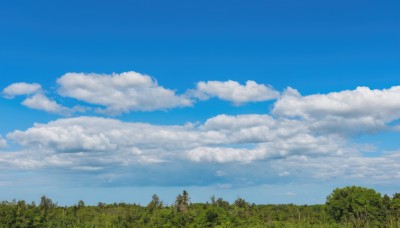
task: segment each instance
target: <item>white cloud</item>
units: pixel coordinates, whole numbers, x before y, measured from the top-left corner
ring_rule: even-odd
[[[277,98],[279,96],[279,92],[278,92],[271,87],[267,85],[262,84],[258,84],[254,81],[248,80],[244,86],[235,81],[228,80],[223,82],[219,81],[210,81],[204,82],[202,81],[197,83],[196,91],[192,91],[198,98],[203,99],[207,99],[212,97],[216,97],[222,100],[229,101],[236,105],[239,105],[250,102],[258,102],[270,100]]]
[[[104,106],[103,112],[111,114],[117,114],[132,111],[148,111],[161,110],[179,107],[191,106],[192,102],[188,97],[176,95],[175,91],[163,87],[158,85],[157,81],[149,76],[134,72],[125,72],[120,74],[113,74],[109,75],[101,74],[67,73],[56,81],[60,86],[58,91],[61,96],[74,98],[89,103]]]
[[[19,83],[14,83],[3,89],[2,93],[3,93],[6,98],[14,98],[15,96],[22,95],[28,95],[36,93],[40,91],[41,89],[41,85],[36,83],[28,84],[30,83],[21,82]]]
[[[7,146],[7,143],[5,139],[0,135],[0,148],[3,148]]]
[[[113,157],[109,161],[119,160],[123,164],[129,156],[136,161],[151,162],[171,161],[176,158],[188,159],[197,162],[215,162],[219,163],[236,162],[248,162],[265,159],[278,158],[300,154],[311,154],[320,155],[343,153],[342,149],[345,145],[345,141],[337,137],[313,135],[302,122],[291,120],[277,120],[267,115],[244,115],[234,116],[220,115],[206,121],[205,125],[162,126],[140,123],[134,123],[124,122],[114,119],[94,117],[82,117],[61,119],[44,124],[36,124],[31,128],[24,131],[13,131],[6,136],[11,140],[26,148],[31,148],[37,150],[53,151],[57,153],[83,153],[87,154],[100,153]],[[119,155],[124,155],[124,159],[120,160]]]
[[[9,133],[7,137],[17,142],[24,147],[30,148],[52,150],[60,152],[71,152],[94,151],[100,151],[116,149],[116,145],[109,142],[109,139],[105,136],[103,132],[106,132],[107,127],[114,122],[119,122],[116,120],[109,120],[100,118],[78,117],[80,118],[66,119],[62,119],[44,124],[36,124],[31,128],[25,131],[16,131]],[[108,133],[113,134],[113,131]]]
[[[56,102],[48,98],[44,93],[40,84],[36,83],[28,84],[30,83],[21,82],[12,84],[4,89],[3,93],[6,98],[13,98],[18,95],[23,95],[28,96],[21,104],[29,108],[39,110],[45,111],[51,113],[66,115],[71,114],[72,111],[79,111],[78,108],[71,109],[64,107]]]
[[[376,90],[372,90],[366,87],[358,87],[354,90],[348,90],[323,94],[315,94],[306,96],[302,96],[297,90],[290,88],[287,89],[274,105],[273,114],[278,117],[293,118],[300,118],[309,124],[310,129],[320,132],[334,132],[340,134],[354,134],[375,133],[392,129],[393,131],[396,127],[389,127],[388,124],[400,118],[400,86],[396,86],[388,89]]]
[[[220,163],[235,162],[241,162],[245,163],[257,160],[264,159],[266,151],[259,149],[244,149],[216,147],[199,147],[192,150],[188,151],[187,155],[190,160],[197,162],[216,162]]]
[[[7,139],[12,141],[23,147],[20,152],[0,152],[0,164],[2,168],[35,170],[55,167],[65,169],[71,172],[84,172],[97,173],[99,179],[103,178],[124,181],[133,180],[147,183],[166,184],[166,176],[174,176],[178,181],[186,175],[195,175],[199,173],[212,179],[205,183],[223,184],[214,181],[222,178],[232,185],[265,183],[278,178],[290,178],[293,182],[305,177],[311,180],[328,180],[339,178],[377,182],[387,182],[391,178],[400,179],[400,173],[394,170],[399,170],[400,158],[397,153],[374,158],[365,158],[359,151],[359,145],[352,145],[348,138],[335,134],[314,132],[307,121],[276,118],[266,115],[241,115],[235,116],[221,115],[210,119],[201,125],[164,126],[141,123],[127,122],[109,118],[91,117],[65,118],[43,124],[36,124],[32,127],[23,131],[15,131],[7,134]],[[143,180],[139,178],[144,173],[151,173],[155,179]],[[187,179],[188,183],[199,184],[198,179],[194,177]]]
[[[267,115],[263,115],[253,114],[233,116],[222,114],[209,119],[208,119],[202,127],[206,130],[239,130],[245,128],[249,128],[256,127],[264,125],[274,125],[274,120],[271,116]]]
[[[223,184],[257,184],[289,179],[294,182],[302,177],[311,180],[330,180],[340,178],[348,180],[362,180],[368,182],[387,182],[400,179],[400,157],[398,152],[372,157],[365,157],[360,151],[368,150],[379,151],[374,145],[356,145],[352,133],[362,134],[377,133],[388,128],[387,124],[400,118],[398,87],[382,90],[371,90],[361,86],[356,90],[306,96],[301,96],[296,90],[289,88],[276,103],[272,115],[249,114],[245,115],[218,115],[207,120],[202,124],[170,125],[158,125],[134,122],[126,122],[111,118],[89,117],[65,118],[42,124],[36,124],[29,129],[14,131],[6,135],[8,142],[12,141],[21,146],[21,152],[0,152],[0,167],[35,170],[55,167],[78,173],[82,172],[99,173],[98,178],[117,179],[127,182],[154,183],[166,184],[170,178],[177,178],[173,181],[186,180],[191,184],[200,185],[206,183]],[[112,91],[120,85],[114,76],[105,76],[114,83]],[[143,80],[132,80],[131,84],[147,84],[146,77],[138,77]],[[139,179],[149,173],[155,178]],[[30,97],[44,95],[40,91]],[[58,110],[57,105],[46,110]],[[97,75],[93,83],[98,86]],[[122,78],[120,83],[124,85],[126,78]],[[210,181],[201,181],[208,176]],[[219,179],[227,181],[219,183]],[[193,174],[197,177],[187,177]],[[154,82],[150,77],[150,83]]]
[[[5,152],[3,150],[0,154],[0,165],[1,169],[11,169],[13,170],[18,169],[16,170],[23,169],[29,169],[34,170],[38,169],[43,168],[45,163],[46,163],[46,158],[43,153],[41,154],[38,153],[36,154],[29,150],[30,151]]]
[[[84,112],[89,109],[100,113],[114,115],[135,111],[146,111],[165,110],[178,107],[185,107],[192,106],[196,99],[205,100],[214,97],[231,102],[236,105],[240,105],[249,102],[260,102],[275,99],[279,96],[279,92],[275,91],[270,85],[258,84],[254,81],[248,80],[243,86],[235,81],[216,81],[198,82],[196,88],[187,90],[186,93],[179,95],[173,90],[165,88],[159,85],[155,79],[150,76],[131,71],[129,72],[108,74],[82,73],[68,73],[62,76],[57,81],[58,87],[58,94],[64,97],[73,98],[94,105],[101,106],[92,108],[83,108]],[[54,113],[64,114],[68,110],[46,96],[40,84],[20,82],[12,84],[3,90],[3,95],[7,98],[12,98],[18,95],[24,95],[29,96],[23,104],[28,107]],[[82,109],[70,108],[69,113],[82,111]]]
[[[90,117],[81,117],[77,118],[60,119],[46,124],[36,124],[31,128],[24,131],[14,131],[6,136],[24,147],[38,150],[43,149],[47,151],[53,151],[56,153],[78,153],[83,152],[88,153],[101,152],[108,153],[107,156],[113,156],[115,160],[120,154],[129,155],[139,161],[152,162],[157,162],[175,157],[180,157],[177,153],[204,145],[210,145],[223,144],[229,141],[224,134],[214,131],[199,131],[190,126],[160,126],[141,123],[128,123],[113,119]]]
[[[63,106],[54,101],[49,99],[48,97],[41,93],[37,93],[32,96],[25,99],[22,103],[23,105],[32,109],[42,110],[51,113],[61,114],[66,115],[70,114],[70,109]]]
[[[372,118],[376,121],[381,121],[386,123],[400,118],[400,86],[396,86],[388,89],[378,90],[372,90],[367,87],[358,87],[354,90],[347,90],[338,92],[334,92],[326,94],[315,94],[307,96],[301,96],[296,90],[289,88],[276,103],[273,110],[274,114],[289,117],[301,117],[307,119],[320,119],[328,117],[358,118]],[[365,121],[375,121],[371,119],[363,119]]]

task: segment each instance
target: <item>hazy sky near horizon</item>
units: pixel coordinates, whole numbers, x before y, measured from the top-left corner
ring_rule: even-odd
[[[400,168],[400,1],[313,1],[275,0],[167,1],[25,1],[0,2],[0,200],[21,199],[34,200],[45,194],[61,204],[72,204],[81,199],[93,204],[100,202],[149,202],[154,192],[169,205],[183,189],[189,190],[193,201],[206,201],[212,195],[232,201],[238,196],[255,203],[322,203],[333,188],[348,185],[360,185],[374,188],[383,193],[399,192]]]

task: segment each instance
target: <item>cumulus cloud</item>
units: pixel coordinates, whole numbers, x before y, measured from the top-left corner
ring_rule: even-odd
[[[230,80],[225,82],[217,81],[210,81],[204,82],[202,81],[197,83],[196,90],[192,91],[198,98],[202,99],[206,99],[216,97],[222,100],[229,101],[236,105],[239,105],[250,102],[258,102],[276,99],[280,94],[270,86],[262,84],[257,84],[255,81],[247,80],[244,86],[235,81]]]
[[[64,107],[56,102],[52,100],[51,101],[48,97],[41,93],[38,93],[25,99],[21,104],[32,109],[40,110],[45,111],[51,113],[61,114],[65,115],[69,114],[71,110],[68,108]]]
[[[290,87],[276,103],[273,111],[275,114],[290,117],[302,117],[306,119],[315,118],[323,118],[327,116],[333,116],[351,118],[373,117],[386,123],[400,118],[400,86],[396,86],[388,89],[378,90],[377,89],[373,90],[367,87],[358,87],[354,90],[347,90],[339,92],[334,92],[326,94],[317,94],[306,96],[302,96],[295,90]]]
[[[274,115],[292,118],[301,118],[311,123],[315,130],[328,130],[344,132],[375,132],[387,129],[387,124],[400,118],[400,86],[395,86],[388,89],[378,90],[372,90],[367,87],[358,87],[354,90],[348,90],[323,94],[315,94],[306,96],[302,96],[296,89],[288,88],[278,100],[274,106],[273,111]]]
[[[25,95],[26,97],[21,104],[29,108],[57,114],[66,115],[70,114],[73,111],[78,111],[78,109],[70,109],[59,104],[56,101],[52,100],[45,95],[45,91],[43,91],[41,85],[37,83],[33,83],[31,84],[23,82],[15,83],[10,85],[3,90],[4,97],[11,99],[17,96],[21,95]]]
[[[189,89],[183,94],[177,94],[175,90],[165,88],[159,85],[156,79],[144,74],[131,71],[129,72],[107,74],[85,73],[67,73],[56,80],[59,86],[57,91],[59,96],[75,99],[96,106],[91,108],[83,107],[84,111],[89,110],[108,115],[116,115],[133,111],[146,111],[165,110],[173,108],[191,106],[198,100],[205,100],[214,97],[231,102],[235,105],[240,105],[250,102],[260,102],[275,99],[279,96],[279,92],[275,90],[269,85],[259,84],[254,81],[249,80],[243,85],[235,81],[216,81],[198,82],[195,89]],[[64,114],[68,111],[70,113],[82,111],[82,108],[78,109],[74,107],[70,108],[63,107],[55,101],[49,99],[40,84],[20,82],[21,83],[15,83],[5,88],[1,93],[7,98],[13,98],[19,95],[24,95],[28,97],[22,104],[28,107],[53,113]]]
[[[15,96],[24,95],[28,95],[36,93],[40,91],[41,89],[41,85],[36,83],[31,83],[33,84],[22,82],[18,83],[14,83],[3,89],[2,94],[7,98],[14,98]]]
[[[158,85],[157,81],[149,76],[134,72],[124,72],[126,73],[108,75],[102,74],[68,73],[59,78],[56,82],[61,86],[58,90],[60,96],[69,97],[92,104],[104,106],[103,112],[111,114],[117,114],[132,111],[146,111],[163,110],[178,107],[192,106],[192,102],[189,98],[176,94],[174,90],[167,89]]]
[[[380,182],[400,179],[399,167],[400,157],[398,152],[372,157],[365,157],[362,152],[372,146],[355,144],[353,133],[362,134],[377,133],[388,128],[390,123],[400,118],[399,87],[394,87],[382,90],[372,90],[365,87],[360,87],[354,90],[333,93],[302,96],[297,90],[288,88],[277,101],[271,114],[217,115],[199,124],[173,125],[159,125],[135,122],[125,122],[117,119],[85,116],[73,118],[64,118],[41,124],[35,124],[29,129],[13,131],[7,134],[7,141],[15,143],[21,147],[21,151],[0,153],[0,166],[19,169],[42,169],[50,167],[60,168],[74,172],[92,172],[102,178],[118,176],[119,180],[132,181],[143,183],[156,183],[168,184],[163,178],[173,175],[177,183],[184,178],[190,184],[214,183],[221,184],[242,183],[246,185],[269,182],[275,178],[295,180],[302,177],[319,180],[342,178]],[[94,100],[95,88],[102,89],[108,82],[111,92],[126,94],[133,88],[149,86],[156,82],[148,76],[94,75],[78,75],[73,77],[79,86],[73,86],[74,81],[65,76],[71,84],[70,88],[89,87],[80,91],[84,101],[106,106],[106,110],[133,110],[133,105],[126,109],[115,106],[106,99],[103,104]],[[32,99],[32,107],[39,107],[50,112],[64,109],[48,100],[48,106],[35,105],[34,99],[45,100],[43,92],[36,92],[26,99]],[[139,177],[144,174],[151,173],[159,176],[149,180]],[[63,86],[63,81],[60,88],[60,93],[66,92]],[[126,85],[128,89],[120,89]],[[204,181],[205,177],[211,181]],[[116,95],[111,95],[123,100]],[[0,148],[2,140],[0,136]]]
[[[7,135],[7,139],[22,147],[22,151],[0,153],[1,168],[34,170],[54,167],[68,170],[72,172],[85,172],[96,173],[100,179],[112,176],[112,179],[154,184],[169,184],[162,179],[173,174],[177,181],[189,173],[196,176],[186,177],[185,183],[192,184],[217,183],[222,178],[232,185],[241,184],[248,185],[273,181],[271,178],[289,178],[294,181],[299,176],[320,180],[327,180],[339,177],[377,181],[389,181],[388,177],[383,176],[385,172],[392,178],[400,178],[399,174],[392,170],[399,170],[400,158],[396,154],[373,158],[364,157],[360,151],[360,146],[354,144],[346,137],[335,134],[315,132],[306,120],[296,119],[277,118],[267,115],[221,115],[211,118],[199,125],[156,125],[144,123],[128,122],[110,118],[90,117],[63,118],[43,124],[36,124],[29,129],[13,131]],[[139,173],[152,173],[154,179],[141,180]],[[192,173],[199,173],[211,178],[205,182],[195,178],[204,178]],[[215,175],[221,172],[225,175]]]
[[[142,123],[124,122],[114,119],[95,117],[82,117],[61,119],[44,124],[36,124],[31,128],[24,131],[15,131],[6,135],[9,139],[26,148],[31,148],[37,150],[53,151],[57,153],[84,153],[88,154],[101,153],[115,158],[122,154],[129,156],[137,160],[151,162],[171,161],[176,158],[187,159],[197,162],[215,162],[219,163],[236,162],[249,162],[257,160],[280,158],[300,154],[312,155],[334,154],[341,153],[345,145],[345,141],[333,136],[325,136],[313,135],[302,122],[291,120],[278,120],[266,115],[243,115],[235,116],[219,115],[208,120],[202,125],[198,126],[190,125],[162,126]]]

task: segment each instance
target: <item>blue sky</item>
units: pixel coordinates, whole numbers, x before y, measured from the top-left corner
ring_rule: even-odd
[[[0,111],[0,181],[2,200],[15,198],[33,200],[45,194],[62,204],[74,204],[81,198],[89,203],[121,201],[147,203],[155,192],[167,203],[172,203],[176,195],[184,189],[190,190],[193,201],[207,201],[212,194],[233,201],[238,195],[256,203],[322,203],[334,187],[356,184],[375,188],[383,193],[398,192],[400,155],[399,150],[400,84],[400,2],[394,1],[230,1],[13,1],[0,3]]]

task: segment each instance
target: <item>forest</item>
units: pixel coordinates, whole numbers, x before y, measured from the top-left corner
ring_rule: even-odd
[[[185,191],[178,195],[174,204],[170,205],[164,205],[157,195],[153,195],[148,204],[143,206],[135,204],[119,203],[107,204],[99,202],[96,206],[85,205],[83,200],[72,206],[59,206],[50,198],[43,195],[38,203],[28,203],[23,200],[4,201],[0,202],[0,227],[400,227],[399,215],[400,211],[400,193],[396,193],[392,196],[382,195],[373,189],[356,186],[350,186],[342,188],[336,188],[326,199],[325,204],[317,205],[296,205],[292,204],[276,205],[259,205],[247,202],[241,198],[237,198],[232,204],[221,198],[210,197],[210,201],[203,203],[191,203],[189,193]]]

